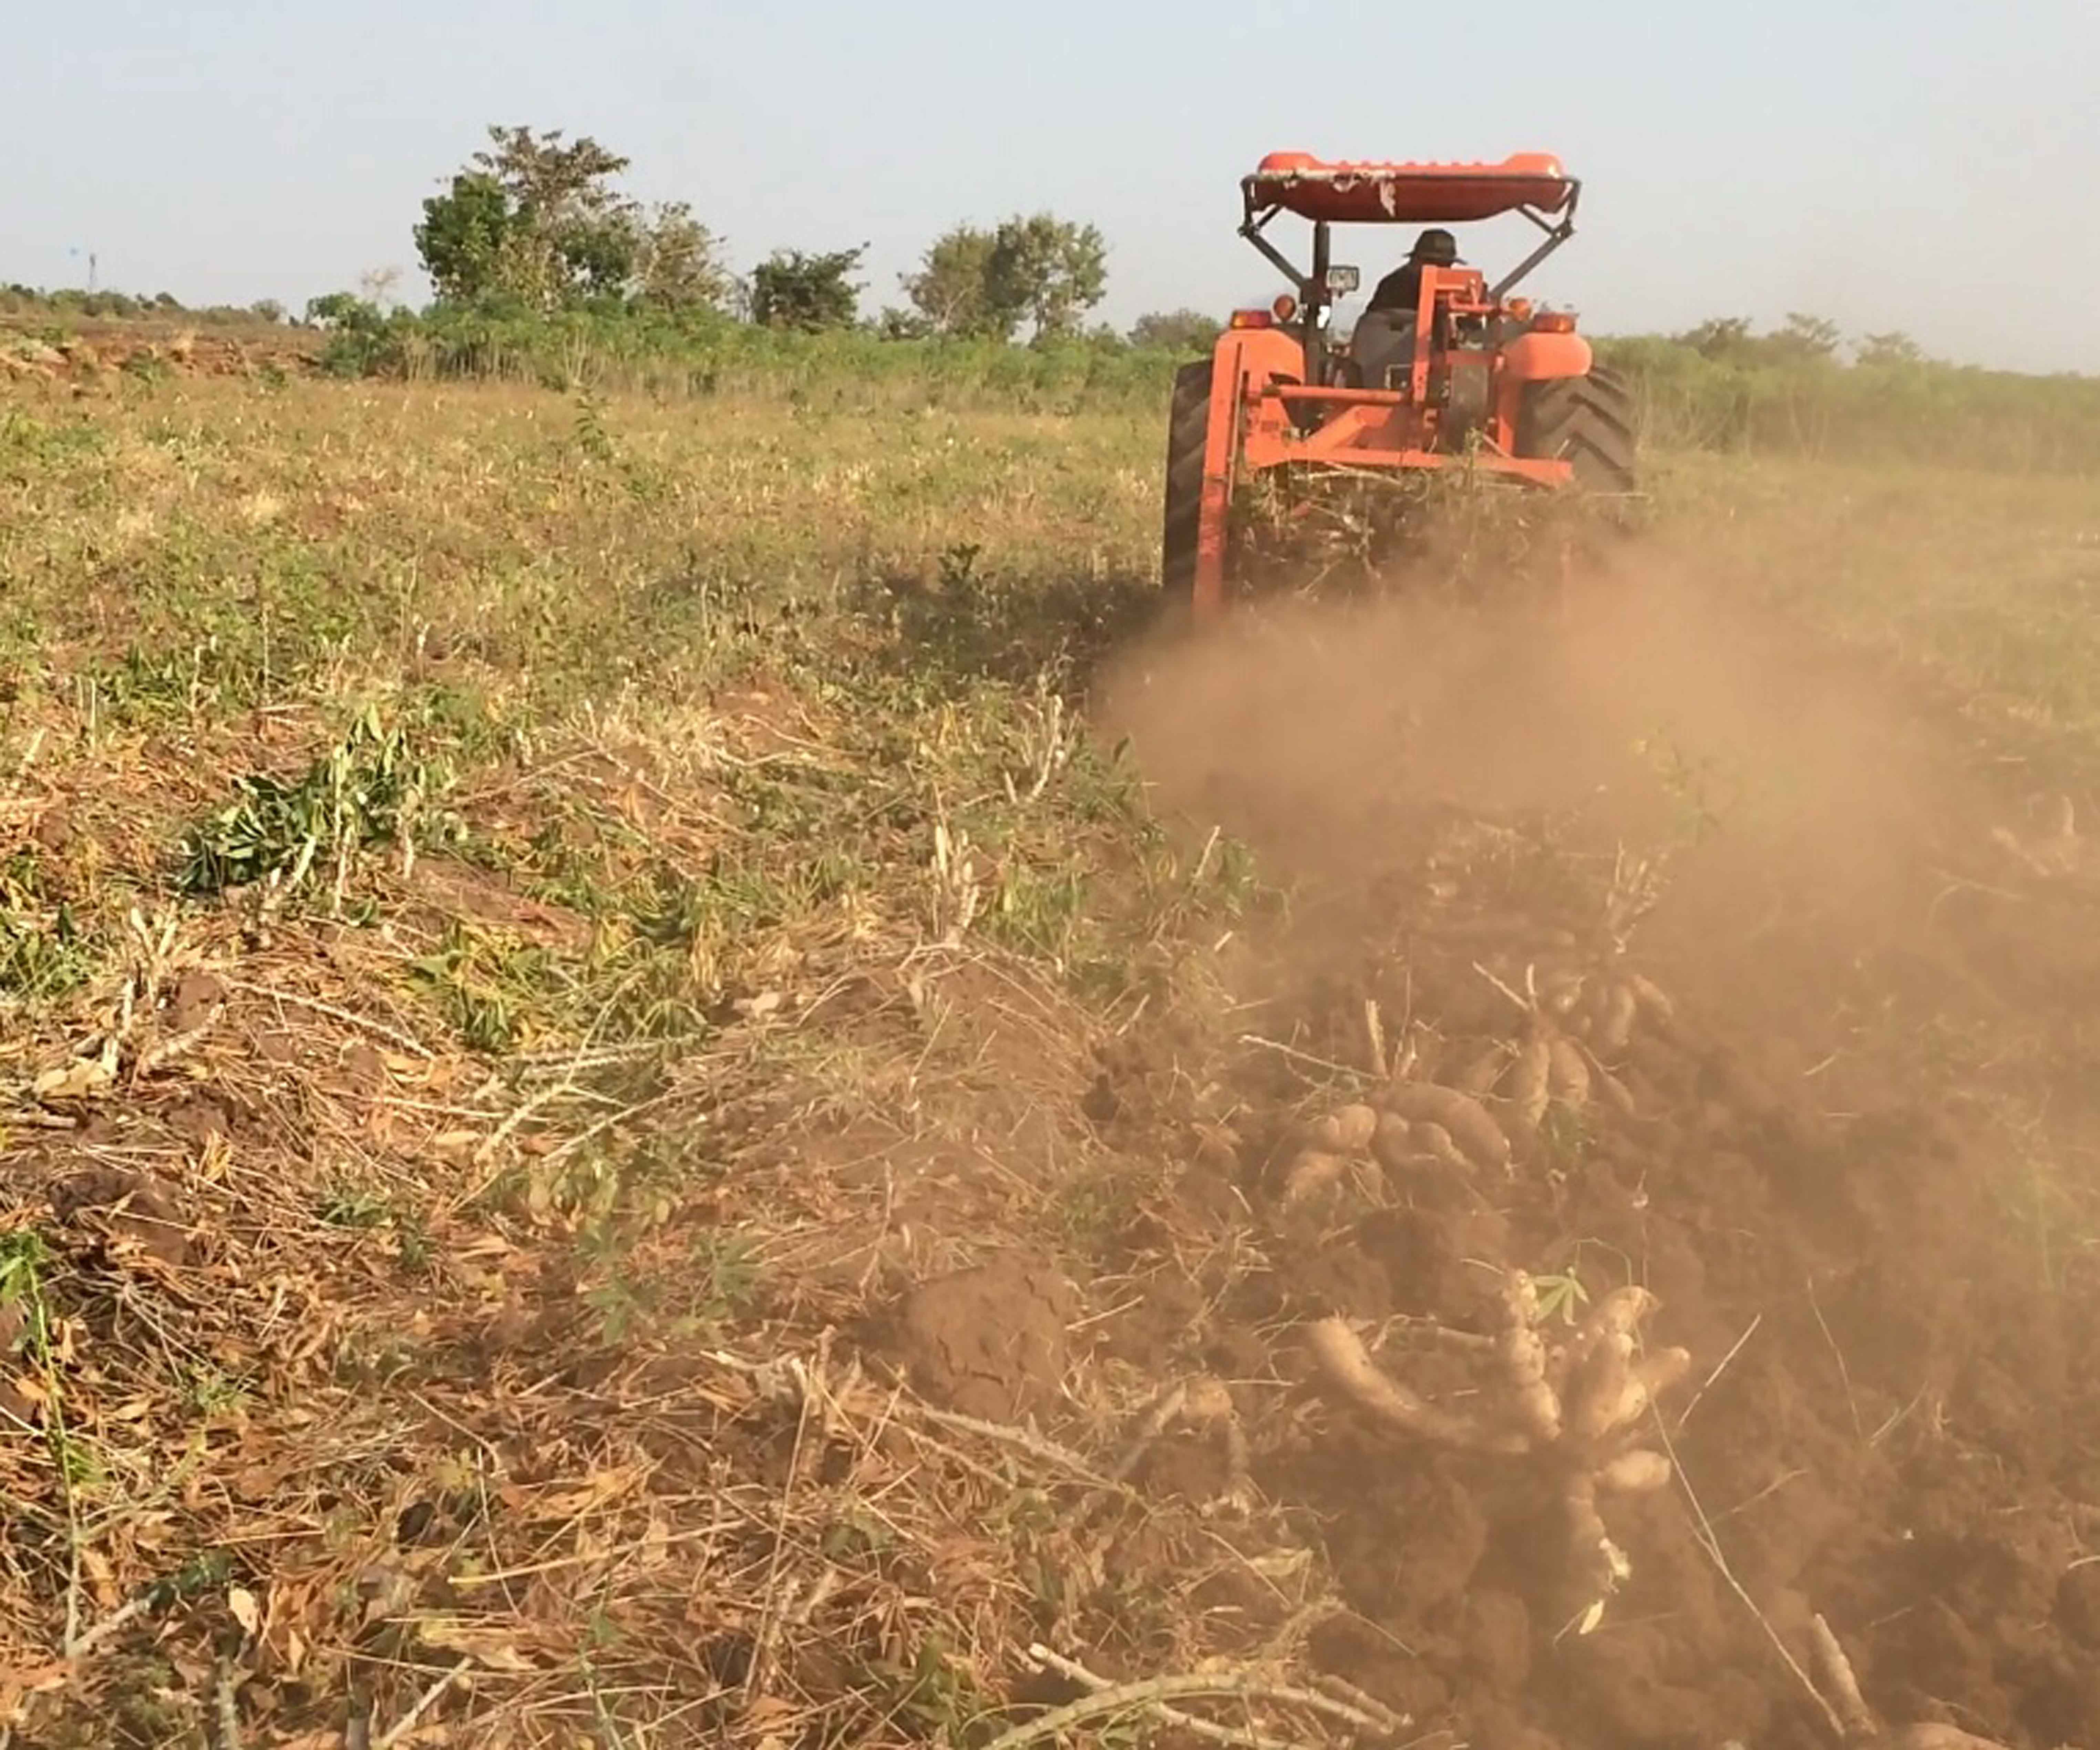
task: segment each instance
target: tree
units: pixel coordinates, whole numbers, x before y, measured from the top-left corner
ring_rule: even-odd
[[[1832,359],[1843,339],[1837,324],[1825,319],[1797,312],[1789,314],[1781,327],[1762,335],[1753,334],[1749,318],[1712,319],[1675,338],[1711,360],[1741,365],[1801,365]]]
[[[993,233],[962,224],[943,235],[927,250],[918,272],[902,276],[902,287],[932,333],[957,337],[1011,338],[1018,315],[994,310],[990,301],[989,267],[995,241]]]
[[[638,206],[611,188],[611,179],[628,168],[629,161],[585,135],[566,144],[559,129],[537,134],[527,127],[490,127],[494,149],[475,153],[471,163],[494,180],[505,197],[506,218],[500,271],[506,284],[500,287],[544,308],[624,291],[637,262],[642,228]]]
[[[1675,338],[1708,359],[1718,360],[1740,359],[1754,348],[1750,320],[1746,318],[1735,317],[1723,319],[1710,319]]]
[[[453,177],[448,193],[423,201],[424,220],[413,231],[421,262],[441,302],[479,303],[496,294],[501,286],[509,241],[514,221],[508,195],[493,176],[466,171]]]
[[[872,326],[879,337],[886,341],[920,340],[931,337],[936,331],[933,324],[922,311],[915,309],[907,310],[889,306],[885,308]]]
[[[398,267],[390,266],[364,271],[358,276],[360,296],[376,307],[384,310],[392,299],[394,289],[399,278],[401,271]]]
[[[1140,317],[1130,331],[1127,339],[1133,346],[1182,352],[1209,350],[1224,324],[1215,319],[1193,310],[1184,309],[1168,312],[1152,312]]]
[[[360,329],[375,328],[382,324],[382,311],[374,305],[345,290],[311,298],[306,306],[305,320],[308,325],[324,329]]]
[[[868,244],[850,249],[808,255],[800,250],[777,251],[752,271],[751,288],[751,319],[760,326],[813,332],[851,326],[856,319],[860,286],[849,277],[858,268]]]
[[[469,303],[504,300],[546,310],[609,299],[673,307],[719,306],[729,285],[712,236],[681,202],[658,207],[651,216],[612,185],[630,161],[586,136],[566,143],[561,131],[492,126],[492,148],[477,152],[443,194],[426,199],[415,236],[420,258],[442,302]]]
[[[1100,302],[1106,292],[1105,244],[1097,227],[1061,221],[1045,213],[1008,221],[996,231],[986,270],[987,296],[994,309],[1032,320],[1037,339],[1067,337],[1074,331],[1082,315]]]
[[[1785,363],[1807,363],[1827,360],[1833,357],[1842,341],[1842,332],[1835,323],[1823,318],[1798,312],[1789,312],[1782,327],[1765,338],[1763,344],[1775,357]]]
[[[1084,313],[1099,303],[1105,292],[1105,245],[1097,227],[1062,221],[1046,213],[1008,219],[989,231],[968,225],[956,226],[929,248],[918,272],[902,276],[903,289],[933,332],[951,336],[1012,339],[1026,321],[1039,340],[1073,334]]]
[[[730,274],[719,261],[718,244],[712,234],[694,218],[686,202],[660,205],[642,236],[634,267],[637,301],[651,307],[670,310],[720,309],[731,290]]]
[[[1921,347],[1907,334],[1899,332],[1865,335],[1856,351],[1855,364],[1866,368],[1912,367],[1927,362],[1927,356]]]

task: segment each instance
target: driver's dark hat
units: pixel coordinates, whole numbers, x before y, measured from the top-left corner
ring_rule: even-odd
[[[1452,231],[1441,228],[1424,229],[1418,237],[1410,253],[1410,258],[1426,264],[1439,267],[1450,267],[1458,261],[1456,241]]]

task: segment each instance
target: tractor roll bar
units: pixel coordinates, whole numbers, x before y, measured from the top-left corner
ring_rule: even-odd
[[[1312,266],[1310,273],[1303,272],[1265,236],[1265,228],[1285,207],[1279,201],[1262,205],[1257,202],[1255,180],[1243,183],[1244,216],[1239,233],[1292,284],[1299,303],[1309,381],[1317,384],[1324,381],[1326,344],[1319,324],[1320,313],[1327,303],[1326,283],[1331,258],[1331,222],[1322,218],[1312,221]],[[1550,218],[1529,205],[1515,205],[1507,209],[1518,212],[1545,234],[1538,245],[1513,269],[1490,289],[1489,296],[1497,302],[1503,298],[1573,236],[1581,190],[1580,179],[1568,178],[1567,202],[1558,218]]]
[[[1502,280],[1491,288],[1490,295],[1498,301],[1502,298],[1574,234],[1574,222],[1580,197],[1581,183],[1570,179],[1568,200],[1560,218],[1553,221],[1527,205],[1513,209],[1546,234],[1538,245]]]

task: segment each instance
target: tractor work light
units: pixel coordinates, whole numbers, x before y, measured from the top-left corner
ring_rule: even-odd
[[[1234,329],[1265,328],[1273,326],[1274,318],[1268,310],[1242,310],[1232,312],[1229,326]]]
[[[1573,313],[1560,311],[1544,311],[1536,315],[1530,324],[1533,331],[1546,333],[1573,333],[1576,328],[1576,320]]]
[[[1271,311],[1276,322],[1287,324],[1295,317],[1299,307],[1297,299],[1289,293],[1278,295],[1271,306]]]

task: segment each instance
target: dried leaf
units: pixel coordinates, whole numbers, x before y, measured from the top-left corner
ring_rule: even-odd
[[[39,1100],[85,1099],[110,1088],[114,1080],[112,1069],[101,1057],[77,1059],[42,1073],[32,1083],[32,1095]]]
[[[255,1597],[244,1587],[233,1586],[227,1593],[227,1602],[230,1612],[245,1633],[252,1637],[258,1633],[262,1620],[262,1610]]]
[[[415,1626],[419,1638],[427,1645],[464,1655],[487,1670],[514,1674],[528,1674],[539,1668],[518,1650],[517,1630],[505,1624],[465,1621],[452,1619],[418,1620]]]
[[[543,1497],[533,1504],[538,1515],[568,1518],[584,1514],[602,1507],[628,1492],[649,1474],[650,1466],[643,1462],[609,1468],[596,1474],[584,1485]]]

